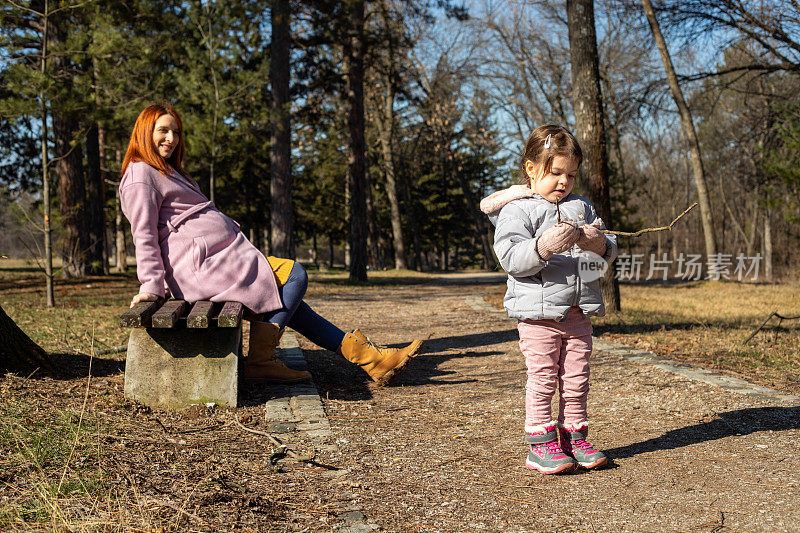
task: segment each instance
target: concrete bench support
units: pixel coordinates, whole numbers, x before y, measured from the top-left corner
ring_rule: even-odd
[[[177,329],[133,328],[129,338],[125,374],[125,396],[152,407],[179,409],[192,404],[212,402],[221,406],[237,407],[239,363],[241,352],[242,328],[238,327],[205,329]]]

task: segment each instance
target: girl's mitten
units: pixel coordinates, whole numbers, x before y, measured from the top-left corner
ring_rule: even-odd
[[[606,237],[599,227],[592,224],[587,225],[584,225],[579,228],[579,236],[577,243],[581,249],[592,252],[603,257],[606,251]]]
[[[578,240],[580,233],[576,225],[571,222],[562,222],[546,229],[538,239],[536,245],[536,251],[543,260],[548,261],[555,253],[561,253],[571,248]]]

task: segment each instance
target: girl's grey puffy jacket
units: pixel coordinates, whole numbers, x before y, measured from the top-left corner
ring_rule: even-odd
[[[576,245],[561,254],[554,254],[549,261],[543,261],[536,250],[536,242],[544,231],[557,223],[556,206],[525,186],[513,186],[485,198],[481,203],[481,207],[496,227],[494,249],[501,265],[508,274],[507,290],[504,300],[504,306],[510,317],[522,320],[551,319],[564,321],[571,306],[579,306],[587,316],[603,316],[605,312],[599,281],[585,282],[578,275],[579,256],[586,253]],[[575,221],[579,226],[593,223],[602,229],[606,228],[589,201],[575,194],[570,194],[558,204],[563,220]],[[603,259],[610,264],[617,255],[616,236],[606,234],[607,246]]]

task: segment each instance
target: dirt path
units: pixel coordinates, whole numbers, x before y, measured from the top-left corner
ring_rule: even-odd
[[[515,324],[500,314],[477,311],[467,300],[481,293],[481,285],[431,285],[407,288],[348,291],[309,300],[325,316],[336,317],[342,327],[359,327],[379,343],[401,342],[416,334],[428,339],[423,356],[387,389],[367,387],[361,375],[330,353],[318,350],[301,339],[341,453],[336,461],[349,471],[328,486],[326,499],[347,499],[387,531],[530,531],[553,530],[598,531],[795,530],[800,516],[796,504],[800,491],[800,407],[787,401],[741,395],[609,352],[595,351],[590,398],[591,437],[614,460],[610,468],[566,476],[543,476],[523,468],[526,449],[522,443],[524,366],[518,347]]]

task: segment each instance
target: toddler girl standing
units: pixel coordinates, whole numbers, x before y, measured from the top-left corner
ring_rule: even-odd
[[[616,238],[603,233],[604,225],[589,201],[571,192],[582,158],[582,152],[576,139],[562,126],[546,125],[536,129],[528,139],[521,160],[521,184],[492,194],[481,202],[481,207],[495,226],[494,250],[508,277],[504,306],[510,318],[517,318],[521,350],[527,365],[525,440],[531,447],[525,466],[546,474],[574,471],[578,464],[586,468],[595,468],[606,464],[607,458],[586,440],[588,429],[587,408],[589,360],[592,349],[590,316],[602,316],[605,311],[598,279],[588,282],[579,276],[578,259],[601,258],[609,263],[617,256]],[[557,386],[559,390],[559,413],[555,420],[551,414],[551,401]]]

